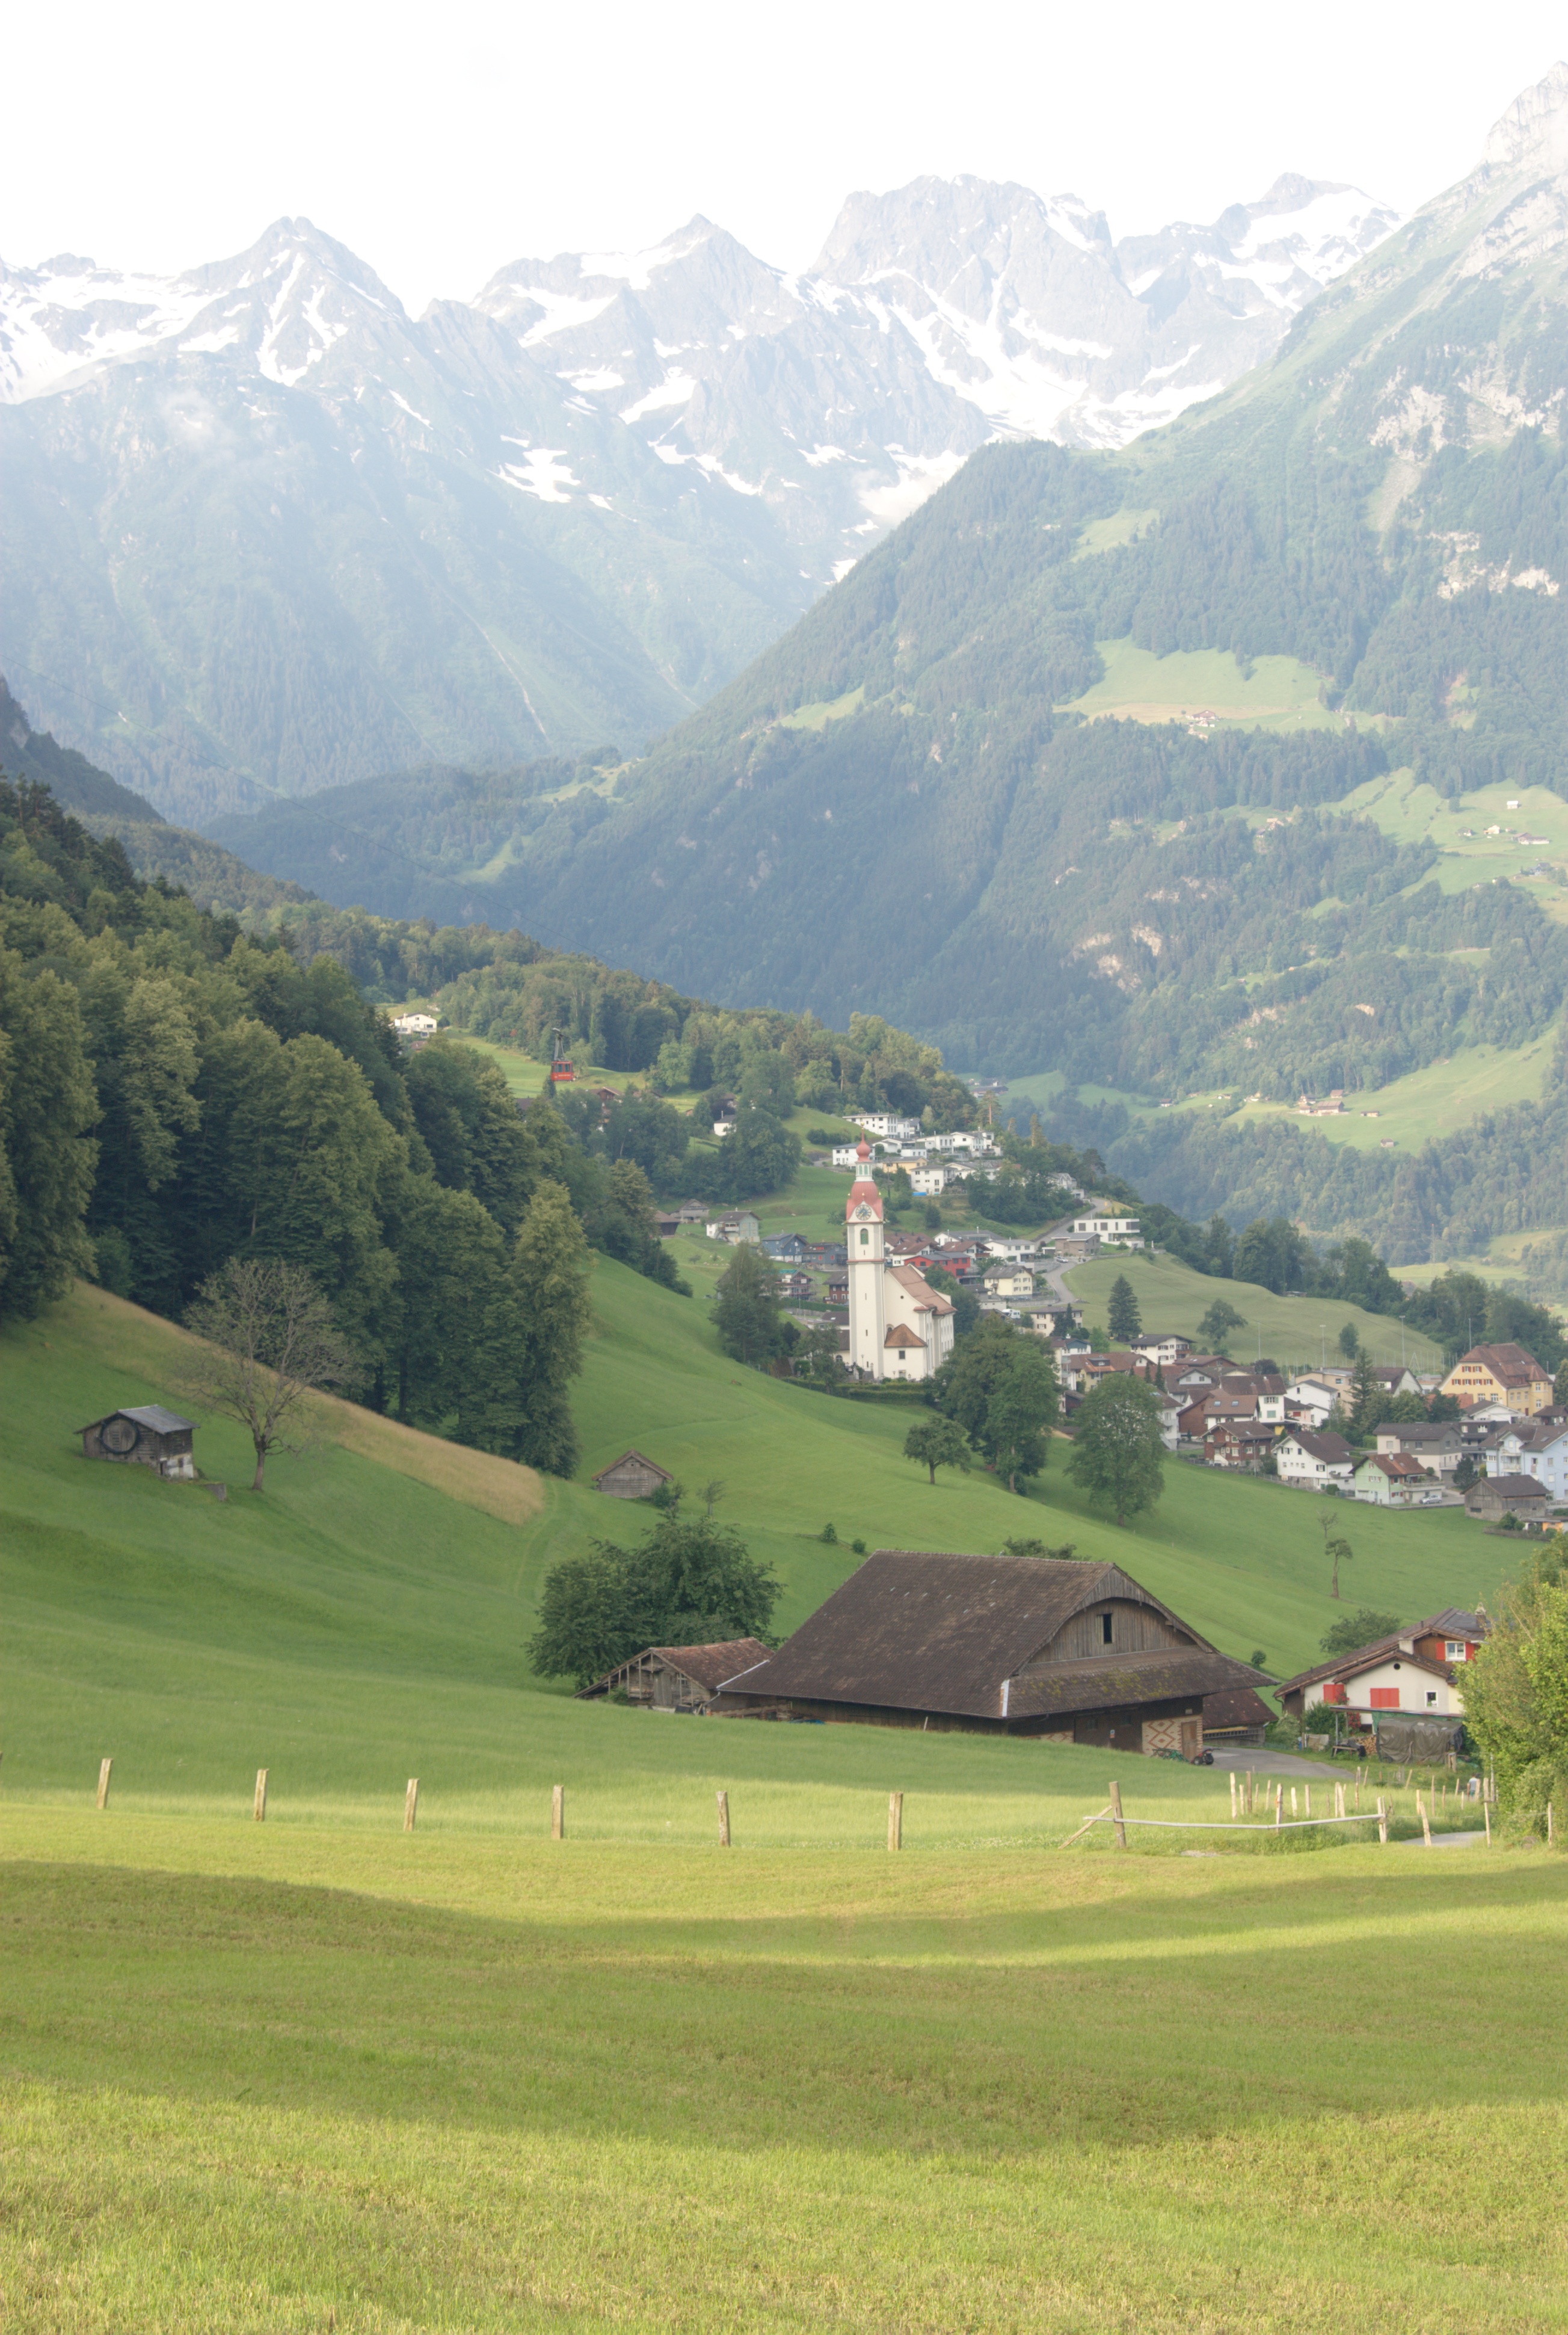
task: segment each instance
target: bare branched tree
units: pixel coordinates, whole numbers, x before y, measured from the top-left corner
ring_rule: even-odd
[[[305,1398],[315,1390],[353,1387],[358,1378],[351,1351],[332,1323],[327,1303],[305,1268],[284,1261],[233,1259],[208,1279],[186,1313],[186,1324],[206,1343],[193,1353],[183,1376],[193,1401],[242,1424],[251,1436],[256,1458],[253,1490],[262,1491],[266,1458],[275,1451],[298,1450],[309,1438]]]

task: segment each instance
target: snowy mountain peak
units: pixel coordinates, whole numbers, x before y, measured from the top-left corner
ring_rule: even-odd
[[[1483,165],[1513,172],[1531,168],[1555,175],[1568,170],[1568,63],[1558,61],[1539,83],[1522,92],[1493,126],[1483,150]]]

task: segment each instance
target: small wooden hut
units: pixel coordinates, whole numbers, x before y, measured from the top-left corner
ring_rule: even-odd
[[[120,1409],[80,1429],[85,1458],[148,1465],[168,1479],[193,1479],[196,1474],[193,1454],[193,1423],[156,1404]]]
[[[663,1485],[673,1481],[672,1475],[636,1449],[630,1449],[595,1477],[594,1485],[597,1491],[617,1498],[636,1499],[646,1497]]]
[[[578,1699],[597,1699],[622,1692],[634,1706],[674,1711],[702,1712],[708,1709],[721,1685],[769,1659],[769,1649],[753,1638],[692,1646],[647,1648],[578,1692]]]

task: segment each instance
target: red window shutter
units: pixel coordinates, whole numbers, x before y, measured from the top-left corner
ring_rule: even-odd
[[[1323,1691],[1323,1700],[1330,1705],[1344,1705],[1347,1700],[1347,1690],[1343,1683],[1334,1681],[1325,1683]]]
[[[1399,1689],[1388,1687],[1374,1687],[1370,1691],[1370,1703],[1371,1708],[1395,1710],[1399,1708]]]

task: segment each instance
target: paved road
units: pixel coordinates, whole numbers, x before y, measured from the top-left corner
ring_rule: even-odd
[[[1320,1761],[1266,1749],[1231,1749],[1211,1745],[1215,1768],[1289,1776],[1304,1776],[1311,1778],[1350,1778],[1357,1763],[1339,1763],[1331,1770]]]

